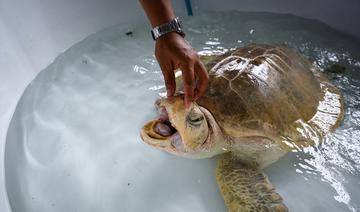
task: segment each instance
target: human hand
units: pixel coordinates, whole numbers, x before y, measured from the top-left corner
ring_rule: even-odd
[[[185,39],[176,32],[172,32],[166,34],[162,36],[156,40],[155,49],[155,55],[157,59],[163,74],[167,91],[167,96],[173,96],[175,92],[176,86],[175,79],[175,75],[174,71],[179,68],[182,72],[182,76],[185,96],[185,103],[186,107],[190,106],[191,102],[195,100],[204,94],[207,88],[208,84],[209,77],[205,67],[198,56],[197,53]]]

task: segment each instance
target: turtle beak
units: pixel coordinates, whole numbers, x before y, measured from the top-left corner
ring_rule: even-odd
[[[165,107],[160,106],[160,104],[156,104],[160,112],[158,118],[150,121],[145,124],[142,129],[140,133],[141,137],[144,142],[157,148],[163,149],[167,149],[173,147],[173,144],[180,144],[181,142],[181,138],[175,127],[170,122],[168,114],[165,108]]]
[[[150,121],[145,124],[140,133],[140,135],[142,139],[144,142],[161,149],[166,148],[169,146],[170,142],[168,142],[168,138],[156,132],[155,131],[154,129],[159,122],[160,121],[156,119]]]

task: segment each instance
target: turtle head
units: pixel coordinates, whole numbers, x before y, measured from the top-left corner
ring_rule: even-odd
[[[176,155],[193,158],[202,158],[211,157],[217,154],[224,150],[221,138],[221,131],[212,116],[210,112],[194,103],[187,109],[184,105],[183,96],[174,96],[176,97],[162,98],[155,102],[160,114],[157,119],[147,122],[141,130],[141,137],[143,141],[157,148]]]

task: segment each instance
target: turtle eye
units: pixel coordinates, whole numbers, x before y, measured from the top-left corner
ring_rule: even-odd
[[[187,117],[187,121],[192,125],[194,126],[198,126],[201,125],[201,124],[204,119],[203,115],[198,113],[191,112]]]

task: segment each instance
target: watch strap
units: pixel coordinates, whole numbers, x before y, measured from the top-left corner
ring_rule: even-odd
[[[161,24],[153,28],[151,31],[152,36],[154,40],[155,40],[164,35],[170,32],[176,32],[182,36],[185,37],[185,33],[182,30],[182,29],[179,18],[178,17],[176,18],[163,24]]]

